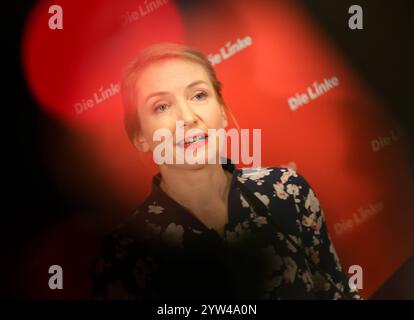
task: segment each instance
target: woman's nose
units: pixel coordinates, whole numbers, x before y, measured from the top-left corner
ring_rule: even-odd
[[[178,115],[177,120],[180,120],[184,122],[184,126],[185,125],[191,124],[197,121],[197,116],[192,107],[185,101],[181,102],[180,101],[178,108]]]

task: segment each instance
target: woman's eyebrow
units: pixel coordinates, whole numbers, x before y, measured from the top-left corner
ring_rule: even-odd
[[[149,99],[155,96],[165,95],[169,93],[165,91],[158,91],[160,92],[155,92],[148,95],[145,100],[145,103],[147,103]]]
[[[155,92],[148,95],[145,100],[145,103],[147,103],[149,99],[155,96],[166,95],[169,93],[165,91],[158,91],[160,92]],[[205,81],[201,80],[197,80],[189,84],[186,88],[191,88],[197,85],[201,84],[210,85]]]
[[[195,86],[199,84],[203,84],[207,85],[209,84],[205,81],[201,80],[196,80],[198,81],[195,81],[191,83],[188,85],[187,84],[187,88],[190,88]]]

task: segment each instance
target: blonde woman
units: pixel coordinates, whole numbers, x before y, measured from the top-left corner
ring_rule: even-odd
[[[202,53],[183,45],[164,43],[145,48],[130,64],[123,79],[122,89],[125,112],[125,125],[129,138],[140,152],[155,152],[162,142],[168,145],[172,161],[159,164],[159,173],[153,177],[151,193],[129,218],[103,241],[100,255],[96,260],[92,271],[94,299],[156,299],[165,298],[188,299],[217,298],[294,299],[359,299],[357,292],[349,288],[348,279],[339,262],[327,230],[322,209],[314,191],[299,173],[289,168],[272,167],[247,169],[237,169],[233,164],[220,161],[221,144],[218,136],[210,132],[227,129],[229,117],[234,118],[222,98],[221,85],[210,62]],[[178,163],[177,158],[189,150],[196,163],[184,159],[184,163]],[[172,134],[163,140],[155,138],[157,130],[166,130]],[[181,130],[185,133],[181,139],[177,139],[176,130]]]

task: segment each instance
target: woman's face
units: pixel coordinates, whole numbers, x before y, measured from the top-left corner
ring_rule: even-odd
[[[221,146],[217,136],[210,135],[205,138],[194,139],[194,135],[207,135],[209,129],[222,129],[227,127],[227,120],[223,106],[219,103],[212,84],[207,73],[201,65],[190,61],[176,58],[172,58],[152,63],[143,70],[137,80],[137,91],[138,113],[141,129],[136,140],[136,145],[144,152],[151,151],[155,153],[161,149],[156,147],[164,142],[171,142],[171,152],[175,166],[177,154],[189,154],[195,159],[204,159],[205,164],[213,158],[217,159]],[[168,141],[154,141],[154,133],[159,129],[167,129],[172,134]],[[176,128],[182,128],[183,136],[176,138]],[[187,157],[184,164],[188,164]],[[212,143],[214,137],[216,143]]]

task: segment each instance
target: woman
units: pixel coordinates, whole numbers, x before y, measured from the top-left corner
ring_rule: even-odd
[[[356,291],[349,289],[347,277],[342,269],[328,234],[322,209],[314,192],[302,175],[289,168],[270,168],[236,169],[233,164],[224,164],[219,161],[222,146],[217,136],[209,133],[213,130],[227,128],[229,116],[234,118],[224,102],[221,93],[221,86],[210,63],[203,54],[185,46],[173,44],[159,44],[146,49],[129,65],[122,84],[125,113],[125,126],[131,141],[141,152],[155,152],[161,143],[170,142],[171,161],[159,164],[159,173],[153,177],[152,192],[129,219],[103,241],[101,254],[96,260],[93,270],[94,297],[107,299],[208,298],[317,299],[359,298]],[[162,142],[154,138],[160,128],[173,133]],[[195,163],[185,158],[184,163],[177,163],[178,156],[189,150]],[[184,139],[178,139],[175,134],[178,129],[184,130]]]

